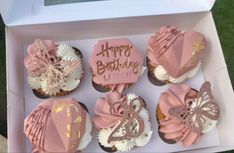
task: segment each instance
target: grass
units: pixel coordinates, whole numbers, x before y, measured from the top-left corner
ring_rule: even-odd
[[[7,108],[6,91],[6,77],[5,54],[5,27],[3,23],[1,17],[0,19],[0,134],[7,136]]]
[[[216,3],[212,10],[214,17],[214,18],[218,32],[222,46],[224,53],[225,59],[228,67],[229,73],[232,83],[233,85],[234,81],[234,37],[234,8],[234,1],[226,0],[216,0]]]
[[[230,76],[233,85],[234,81],[234,16],[234,1],[226,0],[216,0],[216,3],[212,10],[219,35],[223,49]],[[6,78],[5,73],[6,75],[5,64],[5,36],[4,25],[0,18],[0,66],[1,64],[0,71],[0,134],[7,135],[6,128],[7,130],[6,113],[6,88],[5,90],[6,84]]]

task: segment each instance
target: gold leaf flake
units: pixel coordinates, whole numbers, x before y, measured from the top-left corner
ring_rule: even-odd
[[[62,112],[60,111],[64,110],[64,105],[59,105],[61,106],[56,107],[54,110],[55,113]]]
[[[193,50],[192,55],[195,55],[197,53],[202,52],[200,51],[204,50],[205,46],[204,42],[197,42],[196,40],[193,44],[193,46],[194,52]]]
[[[81,123],[82,119],[80,116],[76,116],[78,117],[72,122],[75,123],[79,123],[77,124]]]
[[[71,125],[69,124],[67,124],[67,130],[66,134],[67,138],[70,138],[71,134]]]

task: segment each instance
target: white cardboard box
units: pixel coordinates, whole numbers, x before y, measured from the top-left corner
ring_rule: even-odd
[[[214,139],[215,142],[207,142],[213,136],[208,136],[207,140],[201,140],[205,142],[197,146],[185,149],[196,149],[202,147],[199,151],[220,151],[234,148],[234,110],[234,95],[223,54],[212,16],[210,10],[214,4],[214,0],[149,0],[142,1],[130,0],[112,0],[82,3],[76,3],[43,7],[43,0],[24,0],[23,2],[19,0],[0,0],[0,11],[6,25],[6,41],[7,83],[8,123],[8,152],[24,152],[29,151],[28,143],[23,133],[23,121],[25,117],[38,103],[39,99],[34,96],[31,92],[25,81],[25,69],[23,63],[25,48],[30,43],[36,38],[42,38],[53,39],[59,41],[67,41],[75,46],[82,49],[84,56],[86,72],[84,82],[79,90],[67,96],[73,96],[84,101],[91,112],[96,98],[104,95],[95,91],[90,85],[90,75],[87,62],[93,45],[98,38],[126,36],[131,40],[144,52],[148,35],[157,31],[162,25],[175,25],[183,29],[187,29],[192,28],[204,34],[206,37],[208,44],[207,52],[203,63],[202,70],[196,77],[188,82],[197,88],[204,79],[211,82],[214,96],[221,109],[221,116],[217,128],[217,132],[213,134],[219,136]],[[145,73],[141,80],[129,91],[134,91],[150,101],[151,105],[155,105],[160,92],[166,90],[167,86],[160,88],[149,85],[149,88],[155,89],[156,94],[155,98],[150,99],[149,93],[142,92],[140,87],[144,86],[149,83]],[[184,149],[178,148],[175,150],[157,150],[157,144],[151,144],[137,151],[149,151],[153,152],[162,151],[166,152],[171,151],[183,151]],[[84,94],[87,94],[87,90],[92,90],[93,96],[89,99],[85,98]],[[95,139],[86,151],[92,151],[96,146]]]

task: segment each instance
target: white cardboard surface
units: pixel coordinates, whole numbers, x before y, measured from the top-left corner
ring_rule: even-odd
[[[143,36],[156,31],[163,25],[176,25],[183,29],[193,28],[205,34],[208,42],[208,51],[203,64],[203,74],[206,80],[211,81],[214,96],[221,109],[221,116],[217,128],[219,135],[220,135],[221,145],[216,147],[211,147],[199,150],[197,151],[222,151],[228,149],[234,148],[234,138],[231,136],[234,135],[234,118],[229,116],[234,116],[233,106],[234,108],[234,96],[233,91],[220,44],[211,13],[207,12],[208,13],[198,13],[156,16],[140,17],[135,18],[115,19],[84,22],[76,22],[56,24],[36,25],[13,27],[7,28],[6,33],[7,75],[8,108],[8,152],[25,152],[26,145],[24,147],[25,138],[22,133],[22,125],[24,117],[28,114],[31,109],[36,106],[39,99],[32,98],[31,92],[24,82],[24,72],[23,59],[25,43],[27,44],[37,37],[64,41],[65,40],[75,40],[117,36],[138,34]],[[86,78],[81,85],[78,91],[68,96],[75,95],[80,100],[86,102],[86,99],[81,99],[82,91],[92,85],[89,82],[85,84],[86,81],[91,79]],[[146,74],[144,74],[142,80],[127,91],[135,91],[135,88],[142,85],[141,81],[144,80],[147,82]],[[142,48],[144,47],[147,40],[145,39],[136,43],[137,46],[144,51]],[[85,51],[82,43],[77,44],[76,40],[70,42],[75,46],[80,46],[81,50]],[[207,141],[209,134],[202,138],[211,146],[219,144],[218,142],[214,145],[212,141]],[[87,103],[92,105],[94,100],[104,94],[98,93],[98,96],[90,99]],[[152,98],[149,96],[143,97],[148,101],[157,100],[158,95]],[[200,84],[196,84],[197,81],[190,80],[189,83],[195,87],[201,86]],[[146,91],[137,89],[136,94],[144,96]],[[201,73],[194,79],[196,80],[203,79]],[[93,42],[88,42],[91,48],[94,42],[94,39]],[[151,150],[157,153],[157,147],[155,143],[155,150]],[[28,101],[31,97],[33,101],[30,104]],[[155,108],[150,108],[151,112]],[[91,107],[88,104],[88,106],[91,111]],[[94,142],[90,145],[96,145]],[[94,27],[98,24],[98,28]],[[132,40],[135,36],[131,36]],[[157,141],[156,137],[153,141]],[[142,44],[142,47],[137,45]],[[86,62],[88,57],[85,57]],[[95,93],[94,89],[91,90]]]
[[[152,118],[151,121],[154,134],[149,144],[143,147],[140,147],[131,151],[132,152],[170,152],[174,152],[194,149],[199,148],[216,146],[220,144],[219,139],[218,133],[216,128],[206,135],[202,137],[198,144],[190,147],[183,147],[177,144],[173,145],[167,144],[165,143],[159,138],[157,130],[158,129],[158,125],[156,121],[155,112],[159,97],[162,92],[166,91],[169,85],[158,87],[151,84],[148,80],[147,76],[147,72],[145,72],[139,81],[135,84],[127,91],[124,93],[135,93],[140,96],[144,98],[146,102]],[[82,52],[84,57],[85,75],[84,80],[83,79],[81,85],[75,92],[64,97],[73,97],[82,102],[85,103],[89,110],[91,116],[94,116],[93,110],[97,99],[106,95],[99,92],[94,89],[91,83],[91,73],[89,72],[90,66],[89,68],[88,60],[91,55],[92,48],[99,39],[89,39],[85,40],[70,41],[66,42],[73,45],[72,46],[79,48]],[[33,95],[32,91],[27,84],[27,81],[25,80],[25,106],[26,115],[28,115],[37,104],[41,100]],[[142,34],[144,35],[124,36],[131,40],[140,50],[144,55],[147,44],[148,37],[153,34]],[[102,152],[102,151],[98,144],[97,139],[97,134],[95,129],[93,132],[93,139],[91,143],[83,152]],[[204,82],[203,72],[201,71],[192,79],[187,82],[193,87],[199,89],[201,84]],[[30,151],[30,145],[28,142],[27,151]],[[28,77],[26,72],[25,72],[25,79]],[[91,95],[93,96],[86,96]]]
[[[44,0],[24,0],[24,3],[20,0],[0,0],[0,10],[6,25],[9,26],[27,25],[36,24],[54,23],[90,20],[104,19],[117,18],[142,16],[153,15],[172,14],[194,12],[200,12],[209,11],[212,7],[215,1],[216,0],[151,0],[109,0],[79,3],[66,4],[60,5],[48,6],[44,6]]]

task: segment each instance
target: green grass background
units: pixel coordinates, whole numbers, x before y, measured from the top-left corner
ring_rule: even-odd
[[[216,2],[212,10],[217,28],[218,32],[220,38],[224,53],[230,76],[233,85],[234,81],[234,0],[216,0]],[[5,53],[5,33],[4,29],[5,27],[3,22],[0,18],[0,134],[7,136],[7,123],[6,118],[7,114],[6,95],[6,84]]]

